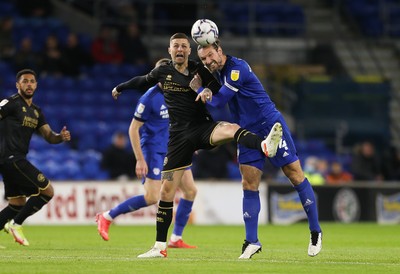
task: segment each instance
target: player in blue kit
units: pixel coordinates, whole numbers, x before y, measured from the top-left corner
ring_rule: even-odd
[[[213,106],[224,106],[227,102],[235,123],[260,136],[267,136],[274,124],[278,122],[282,125],[283,133],[276,155],[268,160],[275,166],[280,167],[291,182],[298,194],[308,218],[310,232],[310,241],[308,249],[308,256],[316,256],[322,248],[322,233],[318,219],[318,212],[314,192],[311,185],[304,175],[290,131],[282,115],[277,109],[259,80],[245,60],[224,54],[218,40],[215,44],[204,46],[198,46],[198,55],[203,64],[213,73],[218,74],[222,85],[218,93],[214,94],[208,89],[201,88],[202,83],[199,75],[195,76],[190,85],[195,90],[199,93],[198,100],[205,95],[212,98],[206,102]],[[242,175],[243,197],[243,215],[246,232],[246,238],[242,248],[240,259],[248,259],[261,250],[261,244],[258,239],[258,217],[260,210],[259,185],[266,156],[256,150],[247,148],[238,144],[238,158]]]
[[[112,222],[117,216],[137,210],[157,203],[160,198],[161,180],[161,173],[164,159],[167,149],[169,118],[168,112],[161,89],[159,85],[155,85],[146,92],[139,100],[129,130],[130,141],[137,161],[135,170],[138,178],[143,180],[143,184],[145,189],[145,194],[132,197],[123,202],[112,209],[96,216],[96,220],[98,224],[98,231],[100,235],[105,241],[109,240],[108,230]],[[183,230],[187,223],[197,191],[191,170],[190,168],[184,171],[180,188],[183,193],[183,198],[180,199],[175,218],[175,226],[169,242],[168,247],[177,248],[196,248],[196,246],[186,244],[182,239]],[[164,63],[169,62],[169,59],[162,59],[157,62],[156,67]]]

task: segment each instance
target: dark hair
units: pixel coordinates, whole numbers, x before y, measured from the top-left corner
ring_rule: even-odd
[[[21,71],[17,72],[16,77],[16,81],[18,82],[21,76],[25,74],[29,74],[34,75],[35,78],[37,78],[37,76],[35,72],[36,71],[34,71],[30,69],[22,69],[24,70],[19,70]]]
[[[219,50],[217,49],[219,48],[221,43],[220,44],[220,40],[217,39],[213,44],[205,45],[200,45],[200,43],[197,47],[197,51],[203,48],[208,48],[206,47],[212,46],[215,50]]]
[[[158,66],[163,65],[168,64],[171,60],[168,58],[164,58],[160,59],[156,62],[155,67],[160,67]]]
[[[175,39],[186,39],[190,42],[189,38],[186,34],[182,33],[175,33],[175,34],[171,36],[170,41],[174,40]]]

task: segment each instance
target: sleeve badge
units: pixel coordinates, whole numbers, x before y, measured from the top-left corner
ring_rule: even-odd
[[[237,81],[239,79],[240,71],[238,70],[232,70],[230,76],[231,80],[233,81]]]

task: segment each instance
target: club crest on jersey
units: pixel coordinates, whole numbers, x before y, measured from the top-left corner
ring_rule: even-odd
[[[27,112],[26,107],[23,106],[22,108],[22,112]]]
[[[155,175],[159,175],[161,171],[160,168],[155,168],[154,167],[153,172]]]
[[[37,180],[40,182],[44,182],[45,180],[45,176],[41,173],[39,173],[37,177]]]
[[[232,81],[237,81],[239,79],[240,71],[238,70],[232,70],[231,73],[230,77]]]

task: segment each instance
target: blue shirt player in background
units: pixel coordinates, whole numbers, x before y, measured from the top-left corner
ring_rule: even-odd
[[[304,175],[290,131],[282,115],[276,108],[259,80],[245,60],[224,54],[219,41],[213,44],[205,46],[198,46],[198,55],[203,64],[213,73],[218,73],[222,86],[218,93],[213,95],[209,90],[201,88],[201,79],[197,74],[191,83],[191,87],[199,93],[198,99],[203,98],[205,92],[210,98],[207,102],[213,106],[223,106],[228,103],[234,122],[260,136],[267,136],[272,127],[277,123],[282,124],[283,134],[276,156],[269,159],[273,165],[281,168],[298,193],[304,209],[307,215],[311,234],[308,250],[308,256],[316,256],[322,248],[322,233],[318,219],[318,212],[314,192],[311,185]],[[258,151],[238,145],[240,170],[242,175],[243,197],[243,216],[245,224],[246,236],[240,259],[248,259],[261,250],[261,244],[258,239],[258,217],[260,210],[259,185],[266,156]]]
[[[145,194],[132,197],[123,202],[112,209],[96,216],[96,220],[98,224],[98,231],[101,237],[107,241],[109,240],[108,231],[113,219],[122,214],[128,213],[157,203],[160,198],[161,180],[161,174],[163,163],[167,150],[169,119],[168,110],[165,103],[161,88],[157,84],[146,92],[139,100],[129,130],[130,141],[136,158],[136,174],[138,178],[142,180],[145,190]],[[196,248],[196,246],[192,246],[185,243],[182,239],[183,230],[187,223],[197,191],[194,181],[191,168],[185,170],[182,179],[181,189],[184,197],[180,199],[176,213],[174,230],[168,245],[168,247],[177,248]],[[169,59],[162,59],[157,62],[156,66],[169,61]]]

